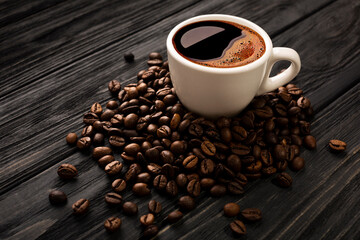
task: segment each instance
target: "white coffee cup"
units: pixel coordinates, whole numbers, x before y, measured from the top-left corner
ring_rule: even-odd
[[[289,82],[297,75],[300,70],[301,64],[299,54],[294,50],[289,48],[279,47],[273,48],[272,41],[266,32],[257,25],[245,19],[235,16],[219,14],[211,14],[194,17],[182,22],[172,29],[166,41],[170,74],[172,82],[178,97],[184,106],[191,111],[209,118],[216,118],[222,116],[233,116],[240,113],[251,101],[256,95],[260,95],[273,90]],[[191,23],[209,20],[216,20],[232,22],[246,26],[256,31],[264,39],[266,49],[263,55],[255,61],[242,66],[226,68],[209,67],[197,64],[185,58],[178,53],[173,44],[173,38],[179,29]],[[273,77],[269,77],[273,64],[281,60],[291,61],[291,65],[283,72]]]

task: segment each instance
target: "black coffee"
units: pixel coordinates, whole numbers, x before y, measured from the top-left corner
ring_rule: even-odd
[[[223,21],[201,21],[184,26],[177,32],[173,38],[173,44],[178,53],[187,59],[198,64],[211,67],[225,68],[241,66],[252,62],[260,58],[265,53],[265,44],[263,39],[258,33],[251,29],[242,25],[231,22]]]

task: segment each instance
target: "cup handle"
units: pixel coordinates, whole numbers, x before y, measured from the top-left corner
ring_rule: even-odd
[[[269,60],[267,70],[264,78],[262,82],[256,95],[261,95],[267,92],[272,91],[281,86],[291,81],[299,72],[301,67],[301,63],[300,58],[297,52],[291,48],[279,47],[275,47],[272,51],[272,55]],[[291,62],[291,65],[286,70],[275,76],[269,77],[272,68],[275,63],[281,60],[286,60]]]

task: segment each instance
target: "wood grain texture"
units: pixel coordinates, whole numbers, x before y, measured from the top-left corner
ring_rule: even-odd
[[[132,3],[109,1],[53,1],[43,5],[41,1],[24,2],[21,7],[10,0],[0,3],[0,22],[0,57],[0,164],[0,239],[137,239],[141,234],[138,218],[147,211],[147,202],[153,198],[162,202],[164,209],[157,221],[162,228],[158,239],[234,239],[228,226],[231,220],[222,215],[221,210],[224,204],[235,200],[243,207],[258,207],[263,210],[264,220],[260,223],[247,225],[249,234],[245,239],[360,239],[360,207],[360,170],[359,114],[360,72],[358,43],[359,39],[359,3],[350,0],[328,1],[299,1],[290,4],[286,1],[247,1],[179,1],[175,3],[155,1],[150,3],[138,1]],[[152,197],[137,198],[128,193],[124,194],[124,199],[139,203],[139,214],[135,217],[124,217],[119,209],[107,207],[102,196],[110,190],[111,181],[97,165],[88,153],[81,153],[66,145],[64,138],[69,131],[80,131],[82,115],[94,101],[100,101],[103,106],[110,98],[106,85],[110,79],[119,78],[123,83],[135,81],[135,73],[145,67],[146,54],[154,50],[165,53],[165,40],[167,33],[176,23],[195,15],[218,12],[241,16],[256,22],[272,35],[275,46],[287,46],[296,49],[301,57],[303,67],[299,75],[293,82],[302,87],[313,103],[317,113],[311,129],[318,140],[317,151],[305,151],[301,154],[306,160],[306,169],[298,173],[291,173],[294,178],[293,188],[287,190],[276,188],[269,179],[258,181],[249,185],[246,193],[242,198],[227,196],[221,199],[214,199],[203,193],[199,199],[197,208],[171,227],[163,221],[166,215],[176,208],[176,199],[170,199],[152,190]],[[79,171],[79,176],[75,181],[65,182],[57,177],[56,172],[58,165],[65,162],[75,164]],[[51,206],[47,199],[50,188],[60,188],[68,194],[69,200],[67,205],[59,208]],[[91,202],[90,212],[82,217],[71,216],[71,204],[81,197],[89,198]],[[102,222],[113,214],[124,219],[121,231],[112,235],[106,234]],[[327,140],[338,137],[348,143],[348,150],[341,154],[330,153],[327,147]],[[123,62],[122,54],[129,50],[135,53],[136,61],[130,65]]]

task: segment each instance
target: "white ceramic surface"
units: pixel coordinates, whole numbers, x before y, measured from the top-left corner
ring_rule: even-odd
[[[292,49],[280,47],[273,48],[272,41],[266,32],[261,28],[255,24],[243,18],[228,15],[218,14],[210,14],[194,17],[182,22],[172,29],[168,36],[166,44],[171,78],[178,97],[185,107],[194,112],[209,118],[216,118],[222,116],[232,116],[237,114],[247,106],[255,96],[275,89],[289,82],[297,75],[300,70],[301,65],[300,58],[297,52]],[[243,66],[228,68],[222,68],[208,67],[191,62],[180,55],[175,49],[172,42],[174,34],[182,27],[191,23],[205,20],[220,20],[234,22],[248,27],[254,30],[261,35],[265,42],[266,50],[262,57],[253,62]],[[287,60],[291,62],[290,67],[276,76],[270,78],[269,74],[274,63],[281,60]]]

